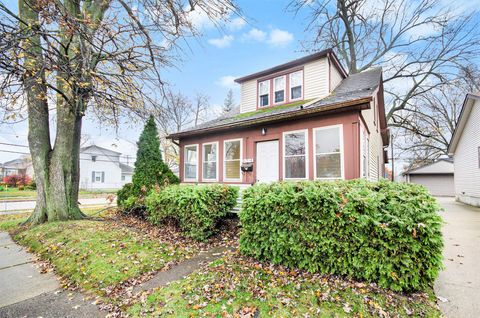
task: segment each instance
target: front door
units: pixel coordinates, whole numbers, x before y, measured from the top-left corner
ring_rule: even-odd
[[[279,143],[277,139],[273,141],[257,142],[256,145],[256,182],[271,182],[279,180]]]

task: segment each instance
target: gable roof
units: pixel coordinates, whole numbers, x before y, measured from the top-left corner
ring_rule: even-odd
[[[344,78],[347,77],[347,73],[339,61],[334,52],[332,48],[325,50],[308,55],[288,62],[257,72],[238,78],[234,80],[237,83],[241,83],[249,80],[258,78],[278,72],[286,70],[324,57],[327,57],[333,62]]]
[[[426,174],[454,174],[454,166],[452,158],[442,158],[428,164],[412,169],[403,172],[403,175]]]
[[[470,113],[471,112],[476,100],[480,100],[480,92],[475,93],[468,93],[465,98],[463,104],[462,109],[460,113],[458,121],[451,139],[448,149],[448,154],[452,156],[455,152],[457,146],[469,117]]]
[[[360,73],[350,75],[340,83],[334,91],[324,98],[312,100],[295,102],[289,104],[271,107],[245,113],[232,112],[213,120],[199,125],[195,127],[185,129],[179,132],[169,135],[168,138],[175,139],[182,137],[195,135],[232,128],[238,128],[248,126],[255,124],[275,122],[295,117],[300,117],[322,112],[333,112],[346,109],[365,109],[370,108],[370,102],[377,87],[381,86],[381,81],[382,69],[379,67],[370,69]]]
[[[121,153],[116,151],[111,150],[106,148],[95,145],[89,145],[91,146],[83,147],[80,149],[80,153],[98,155],[104,154],[113,155],[121,155]],[[86,151],[90,150],[95,149],[95,148],[100,150],[103,153],[90,153]]]

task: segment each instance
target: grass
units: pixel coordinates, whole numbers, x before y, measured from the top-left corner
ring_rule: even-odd
[[[103,221],[82,220],[80,221],[58,222],[47,223],[24,230],[15,235],[14,239],[22,245],[29,247],[31,251],[39,254],[41,258],[50,262],[54,267],[57,273],[76,285],[87,291],[92,291],[101,296],[106,295],[106,290],[130,278],[136,277],[148,272],[162,269],[170,262],[184,258],[193,253],[191,249],[164,243],[157,240],[152,240],[145,235],[109,221]]]
[[[192,274],[185,279],[173,283],[166,287],[155,290],[147,297],[128,308],[127,313],[133,317],[155,316],[178,317],[204,316],[209,317],[343,317],[371,317],[386,316],[405,317],[409,316],[422,317],[441,317],[431,293],[408,295],[399,294],[362,283],[346,281],[332,277],[317,275],[296,271],[291,271],[281,267],[267,265],[236,255],[230,255],[213,262],[204,269]]]
[[[36,199],[36,190],[31,190],[27,189],[23,190],[19,190],[18,188],[4,188],[4,190],[0,192],[0,201],[6,200],[19,199]],[[80,190],[79,195],[81,197],[93,197],[96,195],[111,194],[116,192],[116,190],[104,190],[100,191]]]

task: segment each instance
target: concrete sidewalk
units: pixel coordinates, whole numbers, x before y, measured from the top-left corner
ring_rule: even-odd
[[[4,213],[5,214],[12,211],[33,210],[35,207],[37,201],[31,200],[29,201],[0,201],[0,214]],[[111,202],[105,197],[98,198],[79,198],[80,207],[86,207],[95,205],[110,206],[115,206],[116,202]]]
[[[61,289],[55,276],[51,273],[41,274],[33,262],[32,255],[26,252],[23,248],[12,241],[8,233],[0,232],[0,317],[4,318],[9,317],[105,317],[106,313],[102,313],[96,306],[83,299],[82,295],[78,293],[70,293]]]
[[[479,317],[480,313],[480,208],[472,207],[461,203],[455,202],[453,198],[438,198],[439,203],[446,210],[440,213],[445,222],[442,230],[444,237],[444,264],[445,268],[440,274],[435,284],[435,292],[439,300],[439,305],[442,312],[446,317]]]

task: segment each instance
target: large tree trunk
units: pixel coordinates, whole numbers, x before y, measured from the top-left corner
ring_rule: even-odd
[[[85,216],[78,207],[79,165],[79,152],[83,112],[86,101],[81,96],[77,96],[72,88],[64,90],[64,97],[57,96],[57,124],[55,144],[53,149],[50,140],[49,115],[45,75],[42,66],[43,59],[40,35],[36,34],[23,43],[26,52],[25,63],[26,72],[23,77],[23,83],[26,94],[29,117],[29,134],[28,138],[37,187],[37,198],[35,210],[26,223],[37,224],[49,221],[79,219]],[[38,23],[38,14],[35,10],[35,1],[24,0],[19,2],[20,15],[30,26]],[[66,78],[66,74],[59,74],[61,78],[60,83]]]

